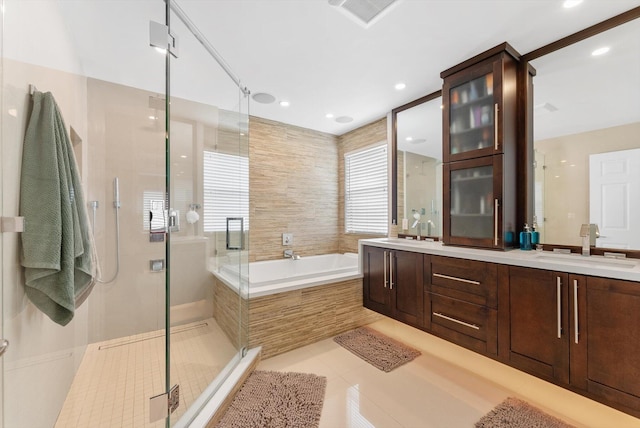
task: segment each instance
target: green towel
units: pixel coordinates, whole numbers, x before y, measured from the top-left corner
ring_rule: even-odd
[[[67,325],[73,317],[75,310],[86,298],[94,285],[95,271],[95,248],[90,230],[79,176],[70,140],[58,107],[51,93],[37,92],[33,93],[33,109],[27,127],[23,149],[20,196],[20,213],[25,219],[25,229],[22,235],[22,246],[21,263],[25,270],[25,293],[35,305],[55,322],[61,325]]]

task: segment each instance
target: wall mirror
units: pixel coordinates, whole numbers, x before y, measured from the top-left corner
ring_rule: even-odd
[[[596,247],[619,249],[640,250],[640,164],[640,19],[635,19],[553,52],[532,60],[531,64],[538,71],[534,80],[534,210],[542,244],[581,245],[580,226],[584,223],[596,223],[601,236],[595,242]]]
[[[439,91],[393,110],[392,114],[393,128],[395,132],[393,140],[396,150],[396,162],[397,222],[400,234],[424,237],[438,238],[442,236],[442,101]]]

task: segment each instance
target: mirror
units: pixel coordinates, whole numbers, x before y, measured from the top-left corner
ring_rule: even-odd
[[[392,113],[394,124],[397,153],[396,187],[397,197],[397,216],[400,234],[423,237],[438,238],[442,236],[442,101],[439,91],[396,109]]]
[[[531,61],[537,72],[534,82],[534,207],[541,242],[546,244],[581,245],[580,226],[584,223],[598,224],[600,236],[596,241],[596,247],[619,249],[640,250],[640,176],[640,19],[636,19]],[[610,51],[597,55],[591,55],[595,50],[608,46]]]

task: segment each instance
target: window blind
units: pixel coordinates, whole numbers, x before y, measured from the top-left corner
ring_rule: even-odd
[[[205,150],[203,154],[203,227],[205,232],[226,231],[228,217],[235,218],[244,217],[244,230],[249,230],[249,179],[248,158],[240,156]],[[230,222],[230,230],[239,230],[239,222]]]
[[[345,228],[347,233],[366,233],[387,234],[388,226],[388,205],[387,148],[386,143],[360,151],[345,154]]]

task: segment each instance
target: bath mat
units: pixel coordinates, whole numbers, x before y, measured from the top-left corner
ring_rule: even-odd
[[[516,398],[510,397],[497,406],[490,412],[481,418],[475,425],[476,428],[574,428],[574,427],[550,415],[523,401]]]
[[[246,380],[234,398],[230,406],[216,426],[216,428],[244,428],[254,427],[277,428],[307,428],[318,427],[326,388],[326,377],[311,374],[288,372],[260,371],[254,371]]]
[[[366,327],[362,327],[334,337],[334,341],[377,368],[383,371],[388,372],[414,359],[421,354],[418,350],[411,348],[376,331]]]

